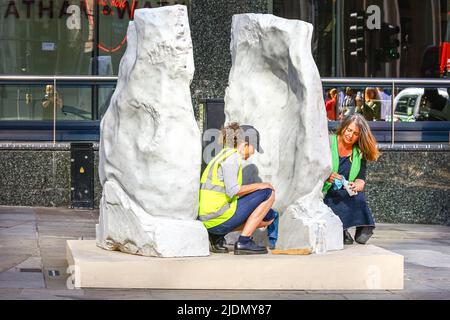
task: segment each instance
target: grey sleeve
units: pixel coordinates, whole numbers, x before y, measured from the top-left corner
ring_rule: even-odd
[[[240,187],[238,183],[238,174],[239,170],[238,155],[234,154],[229,157],[220,165],[222,169],[223,177],[223,182],[224,180],[226,194],[231,198],[236,195],[240,191]]]

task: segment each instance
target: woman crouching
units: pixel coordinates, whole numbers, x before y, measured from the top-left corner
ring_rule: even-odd
[[[366,175],[366,165],[367,161],[376,161],[379,156],[379,151],[376,145],[376,141],[365,118],[359,114],[355,114],[344,118],[336,133],[330,137],[332,158],[332,173],[324,185],[323,191],[325,195],[324,201],[342,221],[344,232],[344,244],[353,244],[353,239],[348,229],[352,227],[356,227],[355,237],[356,243],[365,244],[372,235],[375,225],[373,216],[366,202],[364,191]],[[349,188],[348,192],[345,188]]]
[[[247,159],[257,151],[263,153],[259,140],[259,133],[254,127],[247,125],[240,125],[234,122],[229,125],[222,130],[223,143],[224,147],[209,163],[202,174],[199,209],[199,218],[208,230],[210,245],[210,251],[216,253],[227,253],[228,249],[225,245],[225,235],[234,231],[242,231],[234,247],[234,254],[238,255],[251,254],[268,254],[267,248],[256,244],[251,237],[256,229],[269,226],[277,219],[278,213],[272,209],[275,198],[275,192],[273,186],[268,183],[258,183],[243,185],[242,161]],[[275,247],[270,242],[271,234],[276,235],[277,231],[268,235],[270,247]]]

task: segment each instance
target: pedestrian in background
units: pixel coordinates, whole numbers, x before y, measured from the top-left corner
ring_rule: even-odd
[[[54,90],[54,86],[52,85],[46,85],[44,98],[43,98],[41,103],[42,107],[42,120],[53,120],[57,111],[56,109],[55,111],[55,104],[57,108],[57,109],[61,109],[63,105],[63,103],[62,99],[60,95],[57,91]]]
[[[349,87],[347,87],[345,91],[345,97],[344,97],[340,112],[339,119],[341,119],[346,116],[351,115],[355,113],[356,105],[355,97],[353,89]]]
[[[336,113],[337,93],[337,89],[333,88],[334,89],[330,89],[327,93],[326,109],[327,115],[327,119],[331,121],[335,121],[336,119]]]
[[[391,95],[388,95],[384,90],[384,88],[378,87],[377,87],[377,91],[380,99],[381,105],[380,119],[384,121],[387,119],[390,119],[391,115],[391,110],[392,104]]]
[[[377,121],[381,120],[381,103],[380,98],[376,89],[371,87],[366,87],[365,94],[364,103],[361,108],[358,109],[358,112],[362,114],[367,121]]]

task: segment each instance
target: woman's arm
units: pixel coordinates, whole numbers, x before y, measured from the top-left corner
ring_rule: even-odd
[[[364,191],[365,185],[366,173],[367,161],[364,159],[361,160],[361,165],[359,173],[354,182],[350,182],[349,184],[350,188],[357,192],[361,192]]]
[[[246,195],[255,191],[267,188],[274,188],[268,183],[258,183],[246,185],[239,186],[238,181],[238,172],[239,170],[238,155],[236,154],[227,158],[220,166],[222,170],[223,177],[226,193],[230,198],[234,197],[235,195],[242,196]]]
[[[242,185],[240,189],[237,194],[239,196],[244,196],[255,191],[269,188],[273,190],[274,190],[273,186],[271,184],[267,183],[253,183],[255,184],[246,185]]]

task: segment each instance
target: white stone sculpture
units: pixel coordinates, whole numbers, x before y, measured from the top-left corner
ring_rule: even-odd
[[[201,160],[201,144],[200,133],[194,117],[189,87],[194,73],[192,44],[186,6],[176,5],[152,9],[138,9],[128,27],[127,49],[120,63],[117,87],[108,110],[101,122],[101,128],[99,173],[103,191],[100,207],[100,220],[97,226],[97,245],[108,250],[116,250],[139,255],[164,257],[209,256],[209,245],[207,232],[202,223],[197,220],[199,183]]]
[[[236,121],[242,124],[250,124],[259,130],[264,154],[256,154],[250,159],[249,170],[244,169],[244,184],[260,181],[271,182],[276,190],[275,208],[281,212],[277,249],[290,249],[309,248],[316,251],[316,237],[318,225],[324,221],[326,226],[326,250],[338,250],[343,248],[343,231],[341,221],[323,201],[322,189],[323,183],[331,172],[331,157],[324,100],[320,75],[311,53],[312,25],[303,21],[283,19],[269,14],[241,14],[233,16],[231,45],[232,67],[229,77],[229,86],[226,91],[225,102],[226,122]]]

